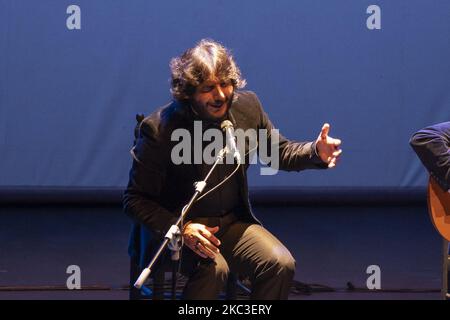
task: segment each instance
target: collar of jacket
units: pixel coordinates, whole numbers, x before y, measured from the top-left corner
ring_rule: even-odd
[[[202,121],[203,130],[210,128],[220,128],[220,125],[223,120],[230,120],[236,129],[236,122],[234,117],[232,113],[233,103],[234,105],[234,99],[232,103],[228,110],[225,118],[220,120],[215,120],[205,119],[201,118],[199,114],[194,110],[191,104],[187,103],[177,103],[177,107],[181,115],[190,123],[196,121]]]

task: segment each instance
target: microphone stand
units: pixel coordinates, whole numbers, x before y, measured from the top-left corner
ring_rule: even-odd
[[[225,155],[228,151],[227,146],[219,152],[213,165],[206,176],[202,181],[194,182],[195,192],[187,205],[183,207],[180,216],[175,224],[171,226],[169,230],[166,234],[164,240],[149,264],[141,273],[134,285],[135,288],[140,289],[150,274],[154,265],[161,255],[164,249],[168,246],[171,251],[172,249],[172,259],[174,262],[179,260],[180,253],[181,249],[182,239],[180,228],[185,218],[192,206],[204,189],[210,176],[219,162],[223,161]],[[172,299],[175,299],[175,294],[176,284],[175,286],[176,277],[173,275],[172,294]]]

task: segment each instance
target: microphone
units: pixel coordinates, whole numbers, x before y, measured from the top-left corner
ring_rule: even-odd
[[[221,129],[226,132],[226,137],[228,152],[231,152],[236,160],[239,165],[241,163],[241,159],[240,154],[237,148],[235,140],[234,128],[232,123],[228,120],[224,120],[221,124]]]

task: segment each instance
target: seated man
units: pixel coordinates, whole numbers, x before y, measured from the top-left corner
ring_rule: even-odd
[[[259,150],[264,146],[274,151],[270,158],[270,165],[282,170],[297,171],[310,168],[315,169],[334,167],[341,152],[339,148],[340,140],[328,137],[329,125],[325,124],[316,140],[309,142],[294,142],[272,132],[274,128],[257,97],[253,92],[240,90],[245,84],[238,68],[229,52],[219,43],[209,40],[202,40],[197,45],[171,61],[173,101],[153,113],[142,121],[135,146],[132,150],[133,160],[128,186],[124,194],[124,212],[144,227],[145,235],[140,234],[140,245],[152,237],[162,238],[170,227],[175,223],[183,207],[194,193],[193,182],[203,180],[211,167],[211,163],[194,161],[204,156],[208,148],[201,136],[207,132],[223,134],[220,126],[228,119],[236,129],[247,131],[265,130],[270,133],[263,138],[257,136]],[[186,219],[182,231],[185,246],[182,255],[182,271],[189,279],[184,289],[184,299],[217,299],[230,272],[250,278],[252,290],[251,299],[287,299],[295,269],[295,261],[288,249],[256,219],[251,209],[248,192],[246,155],[251,151],[246,143],[242,155],[243,164],[238,168],[233,161],[219,164],[210,178],[202,199],[194,204]],[[146,267],[153,254],[147,248],[132,249],[138,246],[137,235],[133,233],[131,253],[140,255],[140,266]],[[195,140],[187,144],[193,148],[180,152],[178,139],[185,134],[193,136]],[[211,189],[227,178],[216,190]],[[196,137],[200,130],[200,138]]]
[[[410,140],[410,144],[430,174],[441,187],[442,190],[450,192],[450,122],[443,122],[423,129],[415,133]],[[444,297],[448,299],[449,297],[448,291],[450,279],[448,276],[449,272],[448,268],[449,268],[448,254],[450,253],[450,247],[447,241],[444,238],[444,257],[443,278],[444,282],[443,287]]]

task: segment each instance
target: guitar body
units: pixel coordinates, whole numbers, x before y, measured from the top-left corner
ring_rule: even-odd
[[[435,227],[442,237],[449,241],[450,241],[450,193],[444,191],[434,179],[435,178],[430,177],[428,187],[428,204],[430,217]]]

